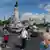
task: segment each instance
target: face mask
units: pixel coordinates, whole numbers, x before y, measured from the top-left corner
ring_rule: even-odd
[[[50,43],[50,39],[48,40],[44,40],[44,47],[45,49],[49,47],[48,46]]]
[[[46,50],[48,47],[48,45],[45,44],[44,47]]]

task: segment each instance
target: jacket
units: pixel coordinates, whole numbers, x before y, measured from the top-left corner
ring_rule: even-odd
[[[40,50],[50,50],[50,45],[49,43],[46,47],[42,41],[40,44]]]

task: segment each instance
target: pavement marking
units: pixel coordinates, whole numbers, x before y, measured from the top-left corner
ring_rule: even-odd
[[[2,50],[1,46],[0,49],[1,50]]]
[[[7,46],[6,48],[12,48],[8,46]]]

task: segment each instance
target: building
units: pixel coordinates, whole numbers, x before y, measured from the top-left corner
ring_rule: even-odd
[[[32,25],[34,21],[35,22],[37,23],[35,24],[39,24],[44,23],[44,20],[43,19],[45,14],[44,13],[42,14],[37,14],[39,13],[33,14],[29,13],[25,13],[25,15],[24,13],[21,19],[22,20],[29,20],[29,21]],[[29,18],[30,19],[32,20],[30,22]]]

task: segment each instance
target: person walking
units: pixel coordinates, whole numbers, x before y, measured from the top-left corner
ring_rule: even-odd
[[[43,40],[44,41],[40,42],[40,50],[50,50],[50,34],[47,32],[43,33],[43,34],[42,38],[43,36]]]
[[[4,35],[4,39],[5,47],[7,47],[8,39],[8,35]]]
[[[26,40],[28,37],[28,33],[26,29],[24,28],[23,28],[21,33],[22,41],[22,45],[21,50],[25,50],[24,49],[26,45]]]
[[[7,45],[9,37],[9,33],[5,28],[4,31],[3,42],[5,45],[6,48],[7,46]]]

